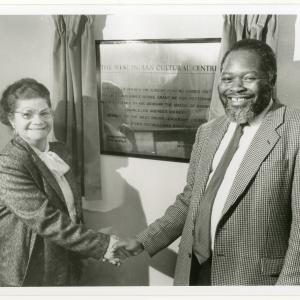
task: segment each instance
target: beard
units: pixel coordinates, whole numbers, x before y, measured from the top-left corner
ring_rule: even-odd
[[[254,104],[250,103],[245,106],[241,107],[232,106],[228,101],[226,105],[224,105],[225,112],[228,117],[230,120],[231,121],[240,124],[248,123],[250,121],[254,119],[255,115],[254,111],[253,110],[253,105]]]
[[[253,98],[248,100],[247,102],[242,105],[238,106],[239,105],[233,105],[231,100],[230,100],[225,96],[220,96],[221,101],[225,110],[226,114],[230,120],[230,121],[235,122],[239,124],[243,124],[248,123],[261,113],[268,105],[271,99],[271,91],[265,91],[262,96]]]

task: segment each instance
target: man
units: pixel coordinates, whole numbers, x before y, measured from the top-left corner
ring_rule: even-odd
[[[300,285],[300,162],[299,158],[300,136],[300,112],[277,103],[272,97],[272,92],[276,79],[276,62],[274,53],[268,45],[256,40],[243,40],[236,43],[222,60],[220,81],[218,87],[220,99],[225,109],[226,115],[200,126],[197,133],[190,162],[186,185],[183,192],[177,196],[176,202],[166,210],[165,215],[153,223],[134,239],[115,243],[115,255],[137,255],[145,249],[151,256],[166,247],[181,235],[174,281],[174,285]]]

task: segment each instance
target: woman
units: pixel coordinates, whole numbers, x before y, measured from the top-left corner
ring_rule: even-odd
[[[49,143],[48,136],[53,126],[53,114],[51,109],[50,96],[49,92],[45,86],[32,79],[21,79],[8,87],[4,92],[0,104],[1,122],[13,128],[15,136],[0,153],[0,286],[59,286],[76,285],[80,275],[80,258],[87,257],[102,258],[106,252],[111,239],[108,235],[93,231],[84,227],[82,223],[82,213],[80,197],[76,192],[75,183],[69,166],[67,162],[67,154],[63,144],[57,142]]]

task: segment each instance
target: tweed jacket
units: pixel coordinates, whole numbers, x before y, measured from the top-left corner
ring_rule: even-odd
[[[264,119],[249,148],[240,166],[223,209],[221,218],[217,226],[212,257],[212,285],[300,285],[300,160],[299,156],[300,136],[300,112],[275,103]],[[194,229],[199,207],[209,175],[213,158],[229,124],[229,120],[224,116],[202,125],[198,130],[193,148],[187,178],[187,183],[182,193],[178,195],[175,203],[168,208],[164,216],[154,222],[143,232],[136,237],[142,243],[146,249],[152,256],[181,236],[174,280],[174,285],[189,285]]]
[[[59,286],[74,285],[80,274],[80,258],[88,256],[98,258],[103,256],[107,248],[109,240],[107,235],[95,232],[84,227],[82,220],[81,200],[76,190],[75,182],[71,171],[66,172],[65,176],[73,192],[76,212],[76,223],[71,221],[63,194],[57,182],[51,172],[27,143],[19,137],[15,137],[0,153],[0,286]],[[50,150],[56,153],[68,163],[67,155],[63,143],[50,143]]]

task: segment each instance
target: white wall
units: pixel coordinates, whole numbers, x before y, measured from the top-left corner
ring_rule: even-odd
[[[300,66],[300,61],[293,61],[294,48],[295,42],[295,29],[296,15],[282,15],[279,19],[279,41],[277,55],[278,70],[277,87],[277,96],[280,101],[285,104],[296,108],[300,109],[300,102],[299,98],[300,92],[300,78],[299,74]]]
[[[0,50],[0,93],[10,84],[19,79],[26,77],[32,77],[46,85],[51,93],[52,87],[52,59],[51,54],[53,34],[53,25],[50,16],[31,16],[27,15],[16,16],[2,15],[0,18],[0,39],[1,43]],[[0,123],[0,149],[5,145],[10,138],[10,132],[7,127]]]

